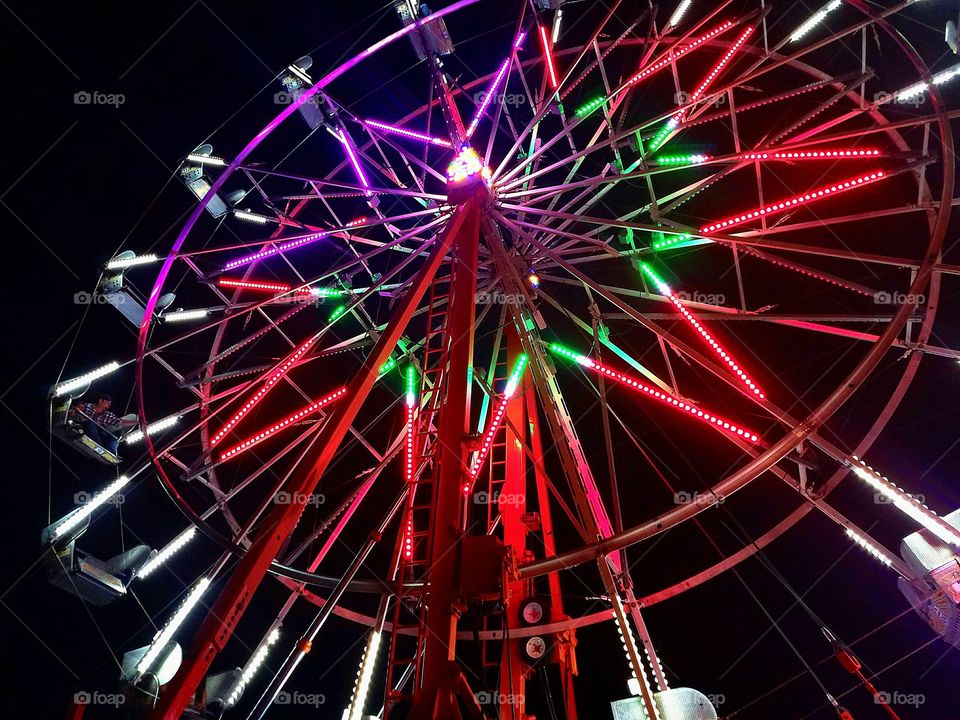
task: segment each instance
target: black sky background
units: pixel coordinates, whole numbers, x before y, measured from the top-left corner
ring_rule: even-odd
[[[317,68],[326,68],[397,26],[380,2],[196,2],[49,5],[0,2],[0,41],[6,83],[0,200],[4,247],[6,377],[1,394],[5,464],[4,489],[1,673],[7,717],[62,718],[75,691],[115,691],[117,671],[106,644],[119,653],[150,641],[144,613],[134,602],[88,611],[74,598],[46,585],[36,562],[51,495],[55,517],[72,493],[100,485],[100,468],[47,439],[45,394],[70,354],[72,368],[95,364],[112,345],[122,357],[133,352],[133,333],[110,308],[94,308],[74,346],[84,307],[73,302],[75,293],[92,290],[102,264],[119,248],[165,252],[191,205],[189,194],[173,184],[155,200],[182,156],[226,122],[217,145],[236,149],[276,111],[268,102],[244,105],[289,62],[310,52]],[[890,574],[848,546],[828,522],[812,514],[766,552],[770,567],[757,560],[647,613],[652,630],[675,685],[688,685],[720,699],[719,714],[748,720],[772,718],[832,718],[821,691],[771,622],[771,618],[835,696],[852,687],[813,622],[771,570],[775,569],[848,642],[869,635],[854,648],[884,690],[925,697],[923,706],[898,708],[904,719],[950,720],[960,717],[960,657],[909,611]],[[926,358],[911,393],[873,453],[876,464],[897,471],[943,513],[958,506],[960,367],[951,360]],[[348,698],[359,652],[359,630],[337,619],[323,632],[321,648],[297,677],[297,688],[325,694],[329,702],[316,714],[294,709],[275,712],[274,717],[338,717]],[[609,717],[608,701],[625,696],[622,663],[612,627],[580,633],[580,717]],[[141,487],[125,503],[121,518],[150,542],[161,543],[182,521],[156,488]],[[950,63],[939,30],[957,6],[931,0],[904,20],[926,59],[940,69]],[[144,605],[158,620],[165,618],[187,579],[204,567],[175,563],[169,578],[140,595]],[[863,523],[891,548],[913,528],[888,511]],[[258,642],[257,626],[247,623],[222,659],[223,668],[244,663],[246,648]],[[485,1],[470,19],[496,26],[512,17],[514,3]],[[884,717],[864,691],[856,690],[842,698],[858,720]],[[81,91],[122,94],[126,100],[118,107],[74,104],[74,94]],[[264,618],[283,593],[268,580],[250,615]],[[945,345],[960,345],[955,313],[946,312],[938,330]],[[493,62],[476,42],[464,50],[471,65],[490,71]],[[731,547],[739,547],[743,536],[728,517],[716,519]],[[398,104],[419,95],[400,78],[388,89]],[[689,545],[666,542],[677,569],[687,568]],[[637,551],[638,575],[651,588],[662,587]],[[770,483],[769,508],[791,507],[779,488]],[[392,75],[389,68],[363,69],[373,86]],[[588,588],[578,587],[570,612],[588,607]],[[111,384],[122,403],[131,377],[118,377]],[[942,305],[953,307],[958,294],[948,278]],[[541,717],[547,717],[539,696],[530,698]],[[944,261],[960,262],[953,248]]]

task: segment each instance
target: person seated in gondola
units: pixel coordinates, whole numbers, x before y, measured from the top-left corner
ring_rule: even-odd
[[[108,394],[100,393],[95,402],[77,403],[71,406],[68,417],[79,425],[90,439],[116,454],[120,438],[120,430],[136,426],[138,421],[129,417],[120,418],[111,412],[112,399]]]

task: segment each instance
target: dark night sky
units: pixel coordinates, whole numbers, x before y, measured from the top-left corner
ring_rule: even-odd
[[[378,2],[198,2],[70,4],[3,3],[0,36],[7,81],[0,206],[6,244],[6,329],[8,370],[1,394],[5,457],[4,548],[2,671],[9,717],[61,718],[73,692],[114,690],[117,672],[98,626],[116,652],[150,641],[143,611],[134,603],[87,611],[76,599],[46,584],[36,564],[51,488],[55,515],[74,492],[99,486],[100,468],[48,440],[44,394],[70,354],[72,366],[94,365],[112,345],[122,357],[134,352],[134,333],[108,308],[96,308],[75,340],[84,307],[74,304],[74,293],[92,289],[101,266],[118,248],[165,252],[191,205],[189,195],[175,182],[161,192],[181,157],[215,130],[218,147],[236,149],[271,116],[269,100],[245,103],[263,88],[279,89],[273,78],[287,63],[312,53],[316,72],[396,28],[395,18]],[[813,513],[757,560],[648,612],[651,629],[674,682],[723,699],[718,713],[746,720],[835,717],[788,641],[836,696],[851,687],[812,619],[797,605],[792,588],[848,643],[870,634],[854,648],[884,690],[926,697],[923,707],[901,707],[903,719],[947,720],[960,717],[960,657],[909,611],[892,575],[847,545],[832,524]],[[906,479],[941,513],[960,506],[958,433],[960,370],[953,360],[926,358],[909,396],[873,452],[875,463]],[[327,695],[323,716],[339,717],[356,669],[358,630],[336,619],[321,635],[322,648],[297,676],[298,688]],[[625,697],[622,663],[611,626],[580,633],[580,710],[582,718],[609,717],[608,700]],[[716,557],[704,541],[689,535],[666,540],[653,554],[662,559],[638,562],[637,581],[644,590],[655,590],[703,566],[689,557]],[[768,478],[763,494],[734,513],[713,515],[710,527],[726,552],[740,548],[745,534],[768,509],[778,518],[796,503]],[[925,58],[939,69],[952,64],[939,30],[957,6],[945,0],[925,0],[922,10],[911,10],[903,24]],[[155,486],[130,497],[121,519],[158,544],[183,522]],[[489,26],[497,32],[515,15],[515,1],[486,0],[450,27],[455,39]],[[913,528],[886,508],[879,514],[862,513],[858,520],[891,549]],[[959,346],[956,281],[946,279],[937,331],[942,345]],[[152,615],[163,619],[182,587],[173,573],[140,597]],[[403,75],[380,91],[402,108],[421,91]],[[463,48],[465,64],[491,72],[497,56],[487,55],[482,37]],[[248,622],[224,657],[225,666],[244,662],[243,645],[257,642],[257,626]],[[858,720],[884,717],[863,690],[843,697]],[[75,92],[122,93],[120,107],[74,104]],[[571,582],[572,613],[586,609],[598,585],[587,573],[587,587]],[[268,580],[250,615],[263,618],[283,594]],[[356,76],[376,88],[393,74],[374,62]],[[833,430],[857,438],[856,412],[840,416]],[[954,227],[947,238],[946,262],[960,263]],[[182,562],[173,569],[190,578],[204,566]],[[125,399],[129,377],[114,381],[114,397]],[[856,493],[845,487],[843,508],[856,507]],[[271,717],[313,717],[293,710],[274,713]],[[874,409],[879,399],[859,396],[855,402]],[[800,18],[804,2],[787,11]]]

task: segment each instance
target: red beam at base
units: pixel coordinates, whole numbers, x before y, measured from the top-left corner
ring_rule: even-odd
[[[458,565],[457,546],[460,540],[460,516],[465,463],[464,439],[470,431],[470,385],[472,370],[480,216],[478,200],[471,200],[461,211],[465,217],[453,240],[454,265],[447,325],[450,341],[444,401],[438,419],[439,466],[434,493],[433,523],[434,535],[431,548],[424,659],[420,687],[416,689],[410,717],[419,720],[453,720],[456,703],[451,685],[451,664],[455,659],[457,618],[454,605]]]

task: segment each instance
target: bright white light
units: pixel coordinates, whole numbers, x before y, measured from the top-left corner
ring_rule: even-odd
[[[194,538],[196,534],[196,527],[191,525],[188,529],[179,535],[165,547],[155,556],[142,566],[138,571],[136,577],[141,579],[146,577],[162,566],[165,562]]]
[[[358,672],[348,714],[347,720],[360,720],[363,716],[363,710],[369,689],[370,682],[374,668],[382,634],[377,630],[373,630],[370,634]]]
[[[876,559],[888,567],[892,565],[891,559],[872,542],[858,533],[846,527],[846,535],[850,538],[858,545],[865,550]]]
[[[209,314],[209,311],[205,309],[195,309],[193,310],[180,310],[173,313],[168,313],[163,316],[164,322],[184,322],[204,318]]]
[[[258,224],[266,224],[272,221],[271,219],[263,215],[241,210],[234,210],[233,213],[237,219]]]
[[[960,63],[933,76],[929,84],[923,81],[917,83],[897,92],[894,96],[896,100],[903,100],[911,98],[928,90],[930,86],[938,86],[943,84],[960,75]]]
[[[278,628],[274,628],[267,637],[265,641],[258,647],[245,666],[237,683],[227,698],[226,703],[228,707],[233,705],[238,701],[246,686],[256,673],[263,663],[269,651],[270,647],[276,643],[279,638],[280,633]]]
[[[313,85],[313,81],[311,77],[304,71],[296,65],[292,64],[288,66],[287,70],[309,85]]]
[[[157,421],[148,425],[146,429],[149,436],[173,426],[181,419],[181,415],[174,415]],[[144,437],[143,433],[139,428],[123,437],[126,444],[133,444],[142,441]]]
[[[157,255],[151,253],[127,258],[112,260],[106,264],[106,268],[112,270],[121,269],[155,262],[159,260]]]
[[[692,3],[692,0],[682,0],[681,4],[676,9],[668,21],[667,28],[672,28],[676,27]]]
[[[94,380],[98,379],[115,371],[121,366],[115,361],[111,361],[110,363],[77,377],[59,384],[53,389],[53,395],[56,397],[66,394],[74,390],[81,389]]]
[[[210,583],[210,579],[205,577],[200,579],[190,592],[171,618],[157,634],[147,651],[136,666],[137,673],[141,675],[149,670],[151,665],[156,661],[163,650],[169,643],[180,626],[200,599]]]
[[[562,19],[563,12],[562,8],[558,8],[556,13],[552,30],[551,43],[554,46],[557,42],[559,37]]]
[[[791,42],[795,42],[800,39],[816,26],[824,20],[828,14],[841,6],[843,0],[831,0],[830,3],[815,13],[797,28],[790,37]]]
[[[66,516],[56,527],[53,532],[55,538],[59,538],[80,524],[97,509],[108,501],[129,482],[129,478],[125,476],[120,476],[97,494],[89,501]]]
[[[877,491],[891,500],[895,507],[913,519],[937,537],[947,543],[960,547],[960,533],[941,519],[931,510],[910,496],[904,491],[854,456],[854,462],[849,465],[854,473]]]
[[[221,158],[210,156],[206,156],[192,153],[187,155],[186,159],[191,162],[203,165],[209,165],[222,167],[227,165],[226,161]]]

